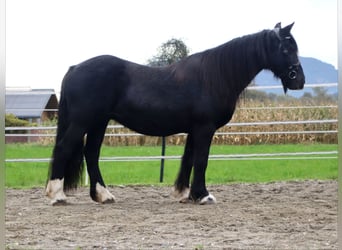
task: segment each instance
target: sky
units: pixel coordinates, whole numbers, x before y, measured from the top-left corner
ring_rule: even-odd
[[[264,29],[272,29],[276,23],[281,22],[283,26],[295,22],[292,32],[298,44],[300,56],[313,57],[331,64],[337,68],[337,0],[175,0],[171,1],[161,0],[11,0],[6,2],[6,87],[50,88],[59,93],[62,78],[70,66],[77,64],[89,58],[103,54],[111,54],[137,63],[146,64],[147,60],[157,54],[158,47],[163,43],[172,38],[182,39],[188,47],[191,53],[199,52],[226,42],[236,37],[258,32]]]

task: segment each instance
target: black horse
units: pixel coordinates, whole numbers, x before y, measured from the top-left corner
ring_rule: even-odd
[[[57,135],[45,193],[51,198],[53,204],[65,202],[66,198],[64,190],[76,187],[81,175],[84,154],[90,179],[90,195],[93,200],[101,203],[114,202],[114,196],[107,190],[99,169],[99,159],[100,149],[109,120],[113,119],[127,127],[140,133],[153,136],[166,136],[182,132],[188,135],[178,177],[175,182],[175,191],[182,202],[193,201],[200,204],[215,203],[215,198],[207,191],[205,177],[211,140],[216,130],[230,121],[240,94],[260,71],[264,69],[272,71],[275,77],[280,78],[285,92],[289,89],[302,89],[306,80],[297,55],[298,50],[296,42],[290,32],[293,24],[282,28],[279,22],[274,28],[238,38],[214,48],[190,56],[167,67],[150,67],[137,64],[112,56],[106,55],[96,57],[71,67],[63,79],[59,106]],[[190,188],[190,176],[193,168],[193,179]]]

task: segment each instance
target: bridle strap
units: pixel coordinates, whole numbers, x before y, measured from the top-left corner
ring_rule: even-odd
[[[296,79],[297,77],[298,68],[300,64],[299,60],[298,62],[297,62],[293,64],[288,67],[288,71],[283,73],[283,75],[286,75],[287,73],[287,77],[292,80]]]

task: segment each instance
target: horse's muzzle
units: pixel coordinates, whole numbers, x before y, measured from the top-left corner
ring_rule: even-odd
[[[287,89],[294,90],[300,90],[304,88],[305,81],[305,77],[301,65],[296,66],[298,67],[290,67],[287,75],[282,79],[281,78],[284,89],[285,94],[287,90]]]

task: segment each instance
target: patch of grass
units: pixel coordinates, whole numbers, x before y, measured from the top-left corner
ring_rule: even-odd
[[[318,179],[337,179],[337,173],[338,169],[337,158],[332,159],[301,159],[291,160],[287,159],[265,160],[210,160],[207,168],[206,180],[208,184],[224,184],[234,182],[265,182],[285,180]],[[155,161],[106,162],[100,162],[101,171],[107,185],[114,185],[143,184],[154,185],[159,184],[160,164],[160,160]],[[45,186],[49,163],[45,162],[8,162],[5,169],[6,177],[5,183],[6,187],[11,187],[24,188],[36,186]],[[245,154],[268,153],[293,152],[329,151],[337,150],[337,144],[297,144],[295,145],[253,145],[239,146],[213,145],[210,152],[212,155],[225,154]],[[51,158],[52,146],[44,146],[25,144],[10,144],[6,146],[6,159],[33,158]],[[150,147],[146,146],[142,147],[135,146],[123,147],[113,147],[103,146],[101,153],[101,157],[118,156],[158,156],[161,152],[161,147]],[[166,160],[164,172],[164,184],[169,185],[173,184],[178,172],[180,164],[180,160]],[[167,146],[166,151],[166,155],[181,155],[183,152],[183,146]]]

